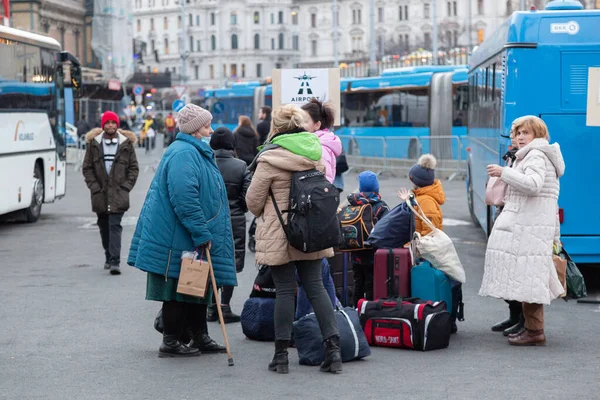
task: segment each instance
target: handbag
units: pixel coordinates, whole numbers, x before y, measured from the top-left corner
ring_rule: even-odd
[[[415,209],[411,203],[410,199],[407,199],[406,203],[416,217],[422,220],[432,231],[423,237],[416,231],[413,237],[414,245],[421,257],[430,262],[433,267],[440,270],[455,280],[461,283],[466,283],[466,277],[464,269],[451,239],[442,231],[435,227],[425,215]],[[414,203],[418,205],[415,199],[413,199]]]
[[[563,288],[563,292],[560,297],[565,297],[567,293],[566,273],[567,269],[567,259],[562,254],[560,255],[553,254],[553,262],[555,266],[559,280]]]
[[[349,166],[347,162],[346,154],[343,152],[338,156],[336,158],[336,174],[341,174],[346,172],[349,170]]]
[[[204,298],[208,292],[210,267],[206,261],[202,260],[203,251],[199,259],[195,258],[198,254],[197,251],[193,252],[183,252],[182,254],[180,274],[177,287],[177,293],[188,295],[201,298]]]
[[[578,268],[564,248],[562,251],[565,256],[567,261],[566,276],[567,294],[569,298],[576,299],[584,297],[587,297],[587,290],[584,278]]]
[[[485,198],[485,204],[492,206],[504,206],[504,198],[505,198],[508,186],[504,181],[497,177],[491,177],[488,182],[486,187]]]

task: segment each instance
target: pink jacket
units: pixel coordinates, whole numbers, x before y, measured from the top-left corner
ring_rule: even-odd
[[[329,182],[333,183],[336,173],[336,157],[342,153],[342,144],[340,139],[334,133],[327,129],[314,132],[318,137],[323,148],[322,160],[326,168],[326,177]]]

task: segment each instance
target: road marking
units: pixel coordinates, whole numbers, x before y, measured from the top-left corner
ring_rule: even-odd
[[[472,225],[472,222],[463,220],[448,218],[443,217],[443,224],[445,227],[448,226],[468,226]]]

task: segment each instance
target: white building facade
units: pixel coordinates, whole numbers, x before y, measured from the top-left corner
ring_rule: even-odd
[[[519,9],[521,0],[373,0],[374,37],[371,41],[371,0],[338,0],[334,11],[334,0],[129,0],[134,2],[134,35],[137,40],[145,43],[143,63],[137,66],[142,72],[171,71],[174,84],[182,82],[192,89],[221,86],[233,82],[266,79],[274,68],[311,67],[331,67],[337,62],[345,70],[343,75],[365,75],[373,42],[379,68],[413,63],[430,63],[432,55],[434,11],[437,28],[437,44],[442,63],[464,63],[469,50],[487,37],[514,11]],[[533,6],[543,9],[544,0],[525,0],[526,8]],[[595,0],[584,2],[587,8],[595,8]],[[183,13],[180,1],[184,2]]]

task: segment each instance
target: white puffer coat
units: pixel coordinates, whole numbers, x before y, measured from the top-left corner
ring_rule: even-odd
[[[563,292],[552,259],[553,243],[561,238],[558,220],[558,196],[560,191],[559,178],[564,174],[565,164],[558,144],[550,145],[546,139],[536,139],[516,153],[516,163],[512,168],[505,167],[500,178],[509,185],[504,208],[495,223],[487,246],[484,275],[479,295],[531,303],[548,304]]]

